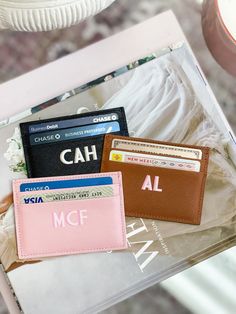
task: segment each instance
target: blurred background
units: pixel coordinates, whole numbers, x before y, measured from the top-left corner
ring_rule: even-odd
[[[117,0],[113,5],[98,15],[68,29],[39,33],[21,33],[5,30],[0,32],[0,83],[4,82],[88,45],[120,31],[168,9],[173,9],[194,51],[225,114],[233,128],[236,132],[236,79],[225,72],[215,61],[208,50],[202,35],[201,18],[202,0]],[[212,259],[213,268],[207,264],[197,265],[198,281],[196,281],[192,272],[187,271],[184,275],[177,276],[172,280],[167,281],[160,285],[155,286],[104,312],[108,314],[123,313],[158,313],[162,314],[169,313],[173,314],[177,313],[230,314],[236,313],[236,304],[233,297],[236,292],[235,280],[236,250],[232,249]],[[205,273],[218,277],[224,284],[219,291],[216,282],[212,288],[203,276],[202,269],[205,269]],[[200,293],[204,291],[205,308],[198,303],[201,298],[190,298],[190,293]],[[0,314],[9,313],[0,297]],[[189,289],[189,295],[186,290],[182,295],[176,280]],[[228,262],[227,275],[220,271]],[[196,292],[196,284],[201,288]],[[214,308],[214,312],[208,310]],[[192,283],[188,278],[192,278]],[[195,289],[193,283],[195,281]]]
[[[113,4],[101,13],[94,17],[88,19],[80,24],[67,29],[53,31],[49,32],[29,33],[14,32],[6,30],[0,32],[0,83],[4,82],[42,65],[61,57],[120,31],[168,9],[172,9],[178,18],[193,49],[225,113],[233,127],[236,128],[236,108],[235,104],[236,94],[235,85],[236,79],[226,73],[215,61],[207,48],[202,34],[201,17],[202,0],[116,0]]]

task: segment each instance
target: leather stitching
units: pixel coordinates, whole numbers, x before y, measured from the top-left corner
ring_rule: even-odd
[[[200,222],[202,205],[203,201],[205,183],[207,175],[207,169],[209,157],[209,153],[210,149],[207,147],[202,147],[195,145],[190,145],[167,142],[151,140],[147,139],[133,138],[132,136],[132,141],[140,141],[150,143],[161,144],[175,146],[180,146],[188,148],[202,149],[203,155],[201,161],[200,159],[202,171],[198,173],[194,173],[197,177],[201,173],[203,173],[202,179],[200,187],[200,196],[198,202],[197,211],[192,213],[194,214],[194,220],[188,220],[188,219],[171,216],[171,217],[157,215],[149,214],[143,211],[138,213],[132,210],[126,210],[125,212],[128,216],[148,218],[165,220],[188,223],[197,224],[201,223]],[[106,167],[110,168],[109,167],[110,160],[109,159],[109,153],[111,149],[112,140],[115,138],[120,139],[124,139],[124,137],[109,135],[109,134],[105,136],[104,149],[102,159],[102,164],[101,171],[106,171]],[[126,164],[127,168],[129,166]],[[139,167],[140,165],[136,166]],[[178,170],[181,171],[183,170]]]

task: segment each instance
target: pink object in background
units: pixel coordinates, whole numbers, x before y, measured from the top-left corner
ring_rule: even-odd
[[[83,175],[60,177],[60,180],[91,178],[104,177],[111,177],[113,182],[110,186],[113,190],[113,196],[89,199],[71,200],[36,203],[21,203],[21,197],[26,194],[33,196],[36,194],[43,194],[55,192],[66,193],[69,189],[35,191],[20,193],[20,185],[23,183],[58,181],[58,177],[15,180],[13,184],[14,198],[14,205],[16,228],[18,255],[20,259],[32,259],[53,256],[65,255],[81,253],[95,252],[125,249],[127,247],[125,227],[124,206],[123,198],[122,177],[120,172],[114,172],[112,173]],[[84,186],[83,190],[87,190]],[[98,186],[103,188],[103,185]]]
[[[205,0],[203,4],[202,17],[202,21],[203,33],[208,47],[212,54],[220,65],[227,71],[231,74],[236,76],[236,20],[235,16],[236,12],[236,0]]]

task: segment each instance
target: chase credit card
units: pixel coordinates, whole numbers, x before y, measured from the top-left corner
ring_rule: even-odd
[[[89,178],[81,179],[65,180],[51,181],[27,183],[22,183],[20,186],[20,192],[40,191],[47,190],[67,189],[85,187],[92,186],[105,185],[109,185],[113,183],[113,181],[111,177],[99,177],[97,178]]]
[[[120,131],[120,127],[118,122],[109,122],[105,123],[95,124],[85,126],[66,129],[59,130],[55,131],[47,132],[32,134],[30,136],[30,144],[33,145],[45,144],[50,143],[64,141],[73,140],[85,137],[101,135]]]
[[[50,131],[58,130],[87,125],[100,123],[116,121],[119,119],[118,114],[113,112],[113,113],[106,114],[94,116],[80,117],[78,118],[61,120],[49,122],[39,123],[31,125],[29,125],[29,132],[30,134],[43,132]]]

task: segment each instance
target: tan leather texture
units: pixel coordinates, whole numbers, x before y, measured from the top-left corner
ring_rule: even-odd
[[[120,136],[106,135],[104,145],[101,169],[102,172],[122,171],[123,180],[125,210],[126,216],[149,218],[176,222],[192,224],[200,224],[205,184],[207,173],[207,169],[209,157],[209,148],[205,147],[156,141],[147,139],[133,138]],[[110,151],[112,150],[112,139],[123,139],[175,146],[200,149],[202,153],[200,172],[196,172],[163,168],[122,162],[110,161],[109,158]],[[148,175],[151,181],[154,186],[156,176],[159,180],[158,184],[160,191],[142,190],[143,182]],[[129,151],[123,149],[121,151]]]

